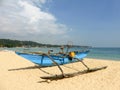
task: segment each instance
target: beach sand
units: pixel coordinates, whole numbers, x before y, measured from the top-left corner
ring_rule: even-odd
[[[85,74],[76,76],[71,78],[67,78],[59,80],[57,80],[49,82],[44,80],[39,77],[44,76],[48,76],[52,74],[60,74],[60,72],[56,66],[55,67],[39,68],[33,63],[15,54],[14,52],[10,51],[0,51],[0,90],[120,90],[120,62],[118,61],[103,60],[91,59],[85,58],[84,61],[90,68],[92,68],[104,66],[109,66],[105,69],[101,70],[98,71]],[[78,63],[74,63],[61,66],[65,73],[70,73],[84,70],[86,69],[79,61]]]

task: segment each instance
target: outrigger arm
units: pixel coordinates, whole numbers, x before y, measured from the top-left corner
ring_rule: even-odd
[[[90,68],[83,62],[84,61],[77,58],[74,58],[77,60],[81,62],[87,69],[88,70],[90,70]]]
[[[65,76],[65,75],[62,69],[58,63],[56,62],[55,62],[54,58],[52,58],[49,54],[43,53],[43,55],[46,55],[57,67],[58,65],[59,70],[61,71],[63,79]],[[89,72],[90,68],[83,62],[84,61],[77,58],[73,58],[75,59],[83,64],[87,69]]]
[[[45,53],[42,55],[46,55],[49,59],[50,58],[51,61],[56,65],[57,65],[62,74],[62,75],[64,79],[64,73],[62,69],[58,63],[56,62],[55,61],[51,56]]]

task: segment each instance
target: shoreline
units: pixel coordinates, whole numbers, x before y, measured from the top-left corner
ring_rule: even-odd
[[[56,66],[52,67],[40,68],[36,67],[36,65],[28,60],[25,59],[17,55],[12,51],[0,51],[0,90],[41,90],[82,90],[119,90],[120,88],[120,84],[119,86],[120,80],[120,61],[106,60],[101,59],[97,59],[85,58],[84,61],[90,68],[92,68],[104,66],[108,66],[106,69],[90,73],[76,76],[71,78],[67,78],[55,81],[49,82],[49,83],[40,78],[42,76],[49,76],[52,74],[59,74],[61,73]],[[62,69],[63,69],[64,73],[68,73],[86,70],[86,69],[82,64],[78,62],[79,63],[74,63],[63,65],[61,65]]]
[[[113,54],[113,57],[110,56],[112,55],[108,56],[102,56],[104,57],[100,56],[99,57],[99,53],[98,56],[93,57],[95,56],[93,54],[91,58],[91,54],[89,52],[86,58],[95,59],[101,60],[99,59],[104,60],[116,61],[120,61],[120,57],[117,57],[120,55],[117,53],[119,55],[115,56]],[[20,47],[20,49],[16,48],[18,49],[14,48],[6,49],[0,49],[0,51],[14,51],[12,52],[17,51],[19,52],[23,51],[25,51],[23,50],[25,49]],[[26,51],[26,52],[30,52],[32,50],[28,51],[30,50]],[[41,50],[39,51],[43,51],[45,50]],[[46,49],[45,51],[47,51]],[[19,50],[20,50],[21,51],[19,51]],[[98,50],[98,52],[99,52],[99,51]]]
[[[92,60],[96,59],[94,60],[100,60],[109,61],[113,61],[120,62],[120,60],[116,59],[106,59],[98,58],[94,58],[86,57],[86,59],[94,59]]]

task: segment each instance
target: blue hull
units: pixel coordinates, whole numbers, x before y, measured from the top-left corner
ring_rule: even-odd
[[[16,54],[17,54],[22,57],[23,57],[28,60],[32,62],[41,66],[46,66],[44,67],[50,66],[54,66],[55,65],[52,61],[48,56],[44,55],[40,54],[42,55],[35,54],[31,54],[23,53],[16,52]],[[71,63],[76,62],[78,61],[75,59],[71,60],[70,61],[69,56],[65,56],[64,59],[62,54],[58,54],[60,55],[50,55],[50,57],[52,57],[56,63],[58,63],[60,65]],[[86,57],[89,51],[86,51],[82,52],[75,52],[75,58],[77,58],[81,60],[85,57]]]

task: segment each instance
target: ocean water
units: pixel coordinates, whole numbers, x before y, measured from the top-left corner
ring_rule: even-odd
[[[90,52],[87,57],[89,58],[102,59],[112,60],[116,60],[120,61],[120,48],[92,48],[91,47]]]
[[[90,52],[87,57],[88,58],[103,59],[109,60],[113,60],[120,61],[120,48],[90,48],[90,50],[89,48]],[[21,52],[34,52],[38,51],[36,52],[40,51],[44,52],[48,52],[48,50],[53,50],[54,53],[56,53],[60,51],[60,48],[53,48],[55,47],[51,48],[41,48],[35,47],[37,48],[0,48],[0,50],[9,50]],[[69,51],[78,50],[86,50],[86,48],[70,48]],[[66,49],[63,50],[66,52]]]

